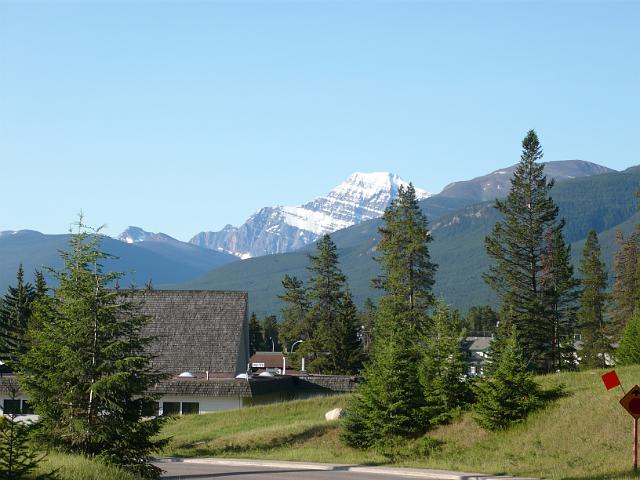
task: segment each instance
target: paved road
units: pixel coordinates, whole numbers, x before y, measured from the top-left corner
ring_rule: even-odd
[[[434,480],[522,480],[511,477],[499,477],[475,473],[469,473],[423,469],[404,469],[385,467],[372,467],[361,465],[346,465],[258,460],[204,458],[202,459],[159,459],[157,465],[165,471],[162,478],[166,480],[212,480],[216,479],[245,480],[321,480],[329,479],[336,480],[401,480],[423,478]]]
[[[407,480],[407,476],[386,475],[382,476],[378,474],[374,475],[337,470],[313,470],[297,468],[278,468],[258,466],[237,466],[179,463],[164,463],[159,465],[166,473],[161,477],[165,480],[214,480],[218,479],[247,480],[341,480],[364,480],[374,478],[382,480]]]

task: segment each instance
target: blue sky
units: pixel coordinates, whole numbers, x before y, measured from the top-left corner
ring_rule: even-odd
[[[518,161],[521,139],[530,127],[538,130],[548,160],[582,158],[620,170],[640,162],[637,150],[640,104],[640,2],[442,2],[358,1],[108,2],[0,1],[0,230],[31,228],[48,233],[64,233],[82,208],[90,225],[106,224],[112,235],[131,224],[186,240],[198,232],[241,223],[260,206],[283,204],[296,205],[324,193],[354,171],[391,171],[434,193],[450,182],[474,177]]]

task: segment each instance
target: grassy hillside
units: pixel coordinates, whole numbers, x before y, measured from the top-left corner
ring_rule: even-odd
[[[449,303],[463,311],[476,304],[495,303],[495,296],[481,278],[490,264],[484,248],[484,239],[499,216],[491,202],[463,206],[445,202],[437,210],[435,200],[427,199],[420,204],[428,215],[434,239],[430,247],[432,258],[439,266],[436,276],[435,292]],[[640,187],[640,171],[634,170],[610,173],[559,182],[551,192],[560,209],[560,216],[566,219],[565,236],[569,242],[580,242],[592,227],[598,232],[608,232],[601,241],[608,265],[615,250],[615,228],[629,229],[629,220],[637,210],[635,193]],[[285,254],[265,256],[233,263],[211,271],[196,279],[177,286],[178,288],[247,290],[249,294],[250,308],[258,314],[279,313],[282,305],[276,296],[282,291],[280,282],[285,273],[307,279],[307,253],[315,247],[309,246],[303,250]],[[338,247],[342,269],[347,276],[357,303],[361,305],[367,297],[374,298],[380,293],[370,287],[370,279],[379,274],[378,265],[372,259],[378,239],[377,229],[381,221],[377,219],[334,233],[332,237]],[[573,249],[575,263],[579,260],[582,247],[578,243]]]
[[[492,433],[485,432],[476,425],[470,412],[451,424],[438,428],[422,439],[405,443],[390,457],[376,451],[359,451],[343,446],[339,439],[339,422],[325,422],[323,414],[332,408],[345,406],[348,396],[338,396],[249,408],[237,411],[180,418],[166,427],[163,433],[174,437],[164,454],[180,456],[208,456],[313,461],[339,463],[393,464],[399,466],[413,466],[561,479],[627,478],[632,461],[632,419],[618,403],[621,393],[619,389],[606,392],[600,379],[601,370],[539,377],[545,388],[565,384],[567,395],[530,417],[525,423],[507,431]],[[625,388],[629,389],[640,377],[640,366],[617,369]]]

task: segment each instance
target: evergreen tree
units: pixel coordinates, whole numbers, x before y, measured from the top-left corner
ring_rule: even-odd
[[[264,349],[267,350],[271,349],[273,351],[281,351],[279,336],[279,329],[276,316],[274,315],[270,315],[263,318],[261,322],[261,327],[263,334],[263,339],[262,344]]]
[[[636,309],[626,325],[618,348],[615,353],[615,359],[617,364],[622,365],[631,365],[640,364],[640,309]]]
[[[586,368],[606,367],[606,357],[611,355],[610,341],[607,334],[606,311],[607,296],[606,292],[607,284],[607,274],[605,265],[601,258],[600,244],[595,230],[591,230],[587,236],[583,250],[579,271],[581,276],[583,288],[580,298],[580,308],[578,312],[579,327],[582,340],[582,348],[580,352],[580,364]]]
[[[550,324],[550,329],[552,333],[550,359],[552,371],[575,369],[576,359],[574,341],[574,333],[578,306],[579,288],[580,282],[574,276],[574,271],[571,262],[570,247],[565,244],[562,231],[565,221],[561,221],[555,228],[547,232],[545,236],[545,247],[542,258],[542,269],[541,282],[546,310],[546,317]]]
[[[264,337],[261,325],[258,321],[255,313],[252,313],[250,318],[249,329],[250,356],[256,353],[256,351],[264,349]]]
[[[422,432],[429,426],[425,414],[425,399],[419,379],[418,366],[422,359],[421,341],[428,328],[428,309],[433,303],[432,286],[436,267],[430,260],[428,243],[431,239],[426,218],[419,209],[414,189],[411,185],[406,189],[400,188],[398,196],[387,209],[383,217],[384,224],[380,229],[381,239],[377,249],[383,276],[377,279],[376,284],[385,290],[376,313],[375,324],[375,335],[368,365],[365,369],[363,382],[349,404],[343,426],[342,437],[347,444],[361,448],[385,441],[396,436],[411,436]]]
[[[34,472],[44,457],[34,451],[31,440],[31,436],[35,427],[34,423],[17,420],[17,414],[2,411],[0,406],[0,478],[4,480],[53,480],[57,478],[54,472],[39,475]],[[12,400],[16,399],[18,391],[11,385],[5,385]]]
[[[290,276],[286,274],[281,282],[284,289],[284,294],[277,296],[286,304],[282,310],[282,316],[283,320],[281,324],[280,335],[285,348],[289,348],[293,343],[299,340],[308,341],[311,337],[313,332],[309,323],[309,316],[308,316],[310,305],[307,295],[307,290],[301,280],[294,276]]]
[[[467,315],[467,323],[470,335],[475,336],[490,336],[495,333],[498,322],[498,314],[488,305],[481,306],[471,306]]]
[[[475,410],[477,423],[486,429],[493,430],[502,429],[525,419],[527,415],[541,405],[540,390],[530,374],[525,368],[525,363],[516,336],[516,329],[512,326],[496,359],[493,373],[475,384],[476,396]]]
[[[395,312],[396,320],[405,324],[407,334],[423,334],[428,328],[427,309],[433,305],[434,301],[432,290],[437,265],[431,263],[428,245],[432,238],[429,232],[426,218],[421,211],[415,196],[415,188],[410,184],[407,189],[401,188],[397,197],[384,212],[383,225],[379,229],[381,239],[377,247],[379,254],[375,259],[381,266],[383,274],[374,280],[374,286],[385,290],[385,301]]]
[[[10,286],[0,306],[0,359],[9,364],[15,363],[16,357],[18,355],[26,350],[26,343],[25,334],[28,322],[32,313],[32,304],[36,297],[36,291],[30,283],[24,281],[24,271],[22,265],[20,265],[16,275],[16,287]]]
[[[640,284],[638,280],[638,253],[640,242],[640,231],[636,230],[626,240],[621,231],[616,231],[616,239],[620,250],[615,254],[613,269],[615,279],[611,295],[612,299],[611,318],[608,330],[612,340],[619,339],[640,300]]]
[[[318,372],[342,375],[354,374],[361,368],[363,354],[361,341],[358,336],[359,330],[357,310],[350,291],[347,287],[341,298],[334,322],[329,326],[318,331],[314,340],[323,348],[326,353],[317,357],[312,366]]]
[[[464,338],[455,317],[446,305],[440,303],[436,307],[432,320],[433,325],[425,339],[423,360],[421,366],[420,377],[425,399],[425,416],[431,424],[437,424],[449,420],[469,398],[467,386],[463,379],[465,374],[465,366],[462,356],[462,342]]]
[[[311,359],[309,366],[310,371],[326,373],[334,373],[330,369],[337,359],[330,359],[325,357],[336,356],[338,351],[346,346],[341,345],[338,331],[343,303],[346,278],[340,270],[336,244],[331,239],[329,235],[325,235],[316,243],[317,255],[308,255],[311,264],[308,268],[311,274],[309,281],[308,294],[311,305],[308,315],[311,333],[311,340],[302,345],[301,352],[310,353]]]
[[[53,297],[44,296],[35,303],[33,314],[37,328],[29,328],[30,349],[19,359],[19,381],[40,419],[38,429],[41,440],[59,449],[101,458],[147,477],[158,477],[160,470],[149,463],[150,455],[166,441],[153,439],[159,432],[164,418],[143,419],[143,406],[155,399],[146,393],[164,377],[152,368],[147,348],[152,339],[144,336],[141,331],[150,319],[140,313],[144,293],[109,289],[121,274],[103,272],[102,261],[112,257],[100,250],[101,235],[92,232],[83,224],[81,216],[77,232],[71,236],[68,251],[61,252],[64,268],[59,271],[51,271],[59,286],[53,289]]]
[[[545,244],[545,233],[557,227],[558,209],[550,196],[553,180],[548,182],[543,173],[543,164],[536,163],[542,158],[542,149],[535,132],[531,129],[524,139],[522,156],[511,181],[511,188],[506,200],[496,200],[495,208],[503,215],[503,220],[496,223],[491,234],[485,240],[487,254],[495,261],[484,278],[498,295],[501,301],[503,311],[510,310],[514,324],[518,331],[527,364],[534,370],[546,372],[553,368],[552,347],[554,334],[553,323],[548,321],[548,307],[545,303],[545,291],[541,282]]]
[[[368,297],[365,301],[362,312],[360,314],[360,337],[364,353],[367,355],[372,344],[375,332],[374,326],[375,324],[375,317],[377,308],[373,301]]]

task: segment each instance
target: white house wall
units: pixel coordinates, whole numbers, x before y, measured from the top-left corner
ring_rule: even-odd
[[[228,410],[233,410],[242,408],[243,404],[243,399],[240,397],[214,397],[180,396],[164,396],[159,399],[160,405],[160,414],[162,414],[162,406],[163,402],[195,402],[199,403],[199,413],[210,413]]]

